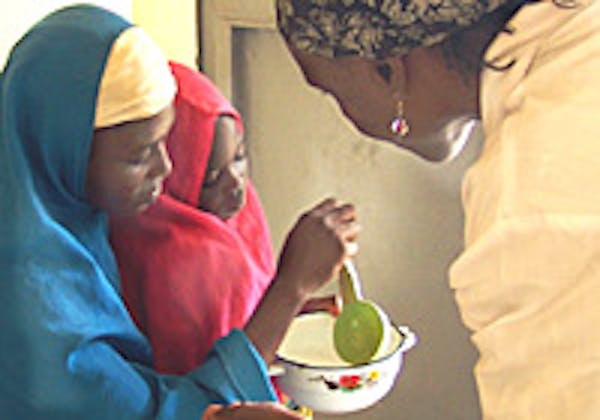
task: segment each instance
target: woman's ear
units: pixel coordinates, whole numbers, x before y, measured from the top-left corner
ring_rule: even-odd
[[[406,92],[406,67],[402,58],[403,57],[390,57],[383,60],[378,60],[373,62],[373,69],[376,76],[376,83],[385,83],[388,89],[394,92]]]
[[[392,73],[391,67],[388,63],[384,62],[380,63],[376,63],[376,70],[379,75],[388,83],[390,83],[391,79],[391,71]]]

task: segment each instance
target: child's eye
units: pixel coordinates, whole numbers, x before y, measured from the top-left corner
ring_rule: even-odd
[[[242,160],[247,158],[247,154],[245,144],[243,141],[239,146],[234,157],[235,160],[237,161]]]
[[[150,159],[151,155],[151,151],[150,148],[145,148],[140,151],[140,152],[133,156],[127,161],[130,163],[136,165],[142,164],[146,162]]]

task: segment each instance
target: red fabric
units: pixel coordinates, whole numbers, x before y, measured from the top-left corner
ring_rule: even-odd
[[[240,115],[207,78],[198,72],[173,62],[171,66],[179,86],[176,102],[176,122],[166,144],[175,167],[165,184],[165,190],[156,203],[143,213],[132,218],[113,220],[111,224],[111,238],[121,273],[124,298],[138,326],[149,337],[153,350],[156,369],[164,373],[185,373],[198,366],[217,339],[229,333],[232,328],[241,328],[248,320],[272,279],[275,267],[269,231],[259,199],[252,185],[248,184],[246,205],[237,215],[225,222],[213,215],[197,208],[199,195],[210,154],[216,119],[221,114],[233,115],[242,129]]]

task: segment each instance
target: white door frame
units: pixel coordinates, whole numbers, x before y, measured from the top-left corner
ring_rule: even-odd
[[[232,99],[232,34],[234,29],[276,29],[276,12],[274,0],[203,0],[202,4],[201,51],[201,59],[203,71],[220,89],[227,98]]]

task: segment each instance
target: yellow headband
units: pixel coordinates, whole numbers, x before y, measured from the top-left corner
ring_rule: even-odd
[[[109,54],[102,77],[97,98],[94,128],[100,128],[113,126],[118,124],[152,117],[168,106],[172,101],[175,95],[177,87],[167,61],[159,47],[141,28],[132,26],[121,33],[114,43]]]

